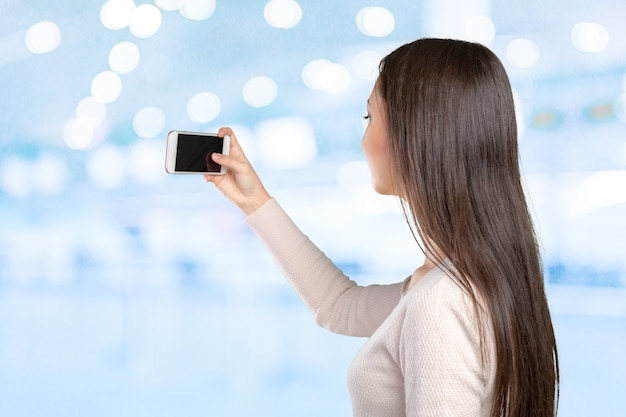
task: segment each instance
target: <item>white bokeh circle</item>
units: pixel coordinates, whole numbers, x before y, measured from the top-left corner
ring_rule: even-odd
[[[56,24],[50,21],[44,21],[32,25],[27,31],[25,37],[25,43],[29,51],[35,54],[41,54],[53,51],[55,49],[59,46],[61,38],[60,30]]]
[[[192,96],[187,103],[187,113],[189,118],[193,121],[199,123],[206,123],[215,119],[219,114],[221,110],[221,102],[218,96],[211,92],[201,92]]]
[[[144,138],[152,138],[157,136],[162,132],[165,125],[165,116],[162,110],[157,107],[145,107],[138,111],[133,118],[133,128],[139,137]]]
[[[278,88],[276,82],[271,78],[264,76],[257,76],[247,81],[243,88],[243,97],[245,102],[252,107],[264,107],[272,103],[276,99],[278,92]]]

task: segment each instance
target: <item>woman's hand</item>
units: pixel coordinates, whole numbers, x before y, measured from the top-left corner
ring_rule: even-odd
[[[221,128],[218,132],[219,137],[230,136],[230,146],[229,155],[223,155],[215,152],[211,156],[212,160],[227,168],[226,174],[222,175],[204,175],[205,181],[213,183],[225,196],[235,204],[248,216],[271,198],[265,189],[261,181],[243,152],[231,128]]]

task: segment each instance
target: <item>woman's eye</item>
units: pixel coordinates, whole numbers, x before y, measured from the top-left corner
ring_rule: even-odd
[[[362,118],[365,120],[369,120],[370,119],[370,115],[368,115],[370,114],[366,115]]]

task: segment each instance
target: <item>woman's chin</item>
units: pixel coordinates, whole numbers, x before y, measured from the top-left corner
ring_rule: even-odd
[[[373,181],[372,186],[375,192],[381,195],[395,195],[392,188],[385,185],[374,182]]]

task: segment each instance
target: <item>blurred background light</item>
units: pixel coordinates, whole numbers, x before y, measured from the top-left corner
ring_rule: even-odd
[[[302,17],[302,10],[299,4],[293,0],[271,0],[264,6],[264,18],[269,25],[276,28],[285,29],[289,29],[298,25]]]
[[[520,97],[517,91],[513,88],[513,94],[514,104],[516,116],[516,120],[518,132],[518,138],[523,140],[526,125],[525,120],[525,116],[524,101]]]
[[[98,187],[105,189],[112,189],[122,186],[126,177],[126,167],[124,155],[118,148],[111,145],[106,145],[93,150],[88,153],[86,161],[87,174],[92,183]]]
[[[238,124],[231,124],[230,126],[236,134],[236,137],[243,150],[245,148],[246,156],[250,162],[254,165],[258,160],[257,155],[257,143],[255,139],[254,133],[250,127],[246,125]]]
[[[243,88],[243,97],[245,102],[252,107],[264,107],[272,103],[276,99],[278,92],[278,88],[274,80],[265,76],[259,76],[251,79],[246,82]]]
[[[106,118],[107,113],[106,110],[106,106],[102,102],[98,101],[91,96],[89,96],[82,99],[78,104],[76,108],[76,119],[80,120],[90,127],[94,128],[100,126]]]
[[[182,16],[191,20],[196,20],[198,21],[207,19],[213,14],[215,10],[216,4],[215,0],[182,0],[182,4],[180,5],[179,10]]]
[[[475,16],[470,16],[466,22],[466,39],[471,41],[480,43],[484,45],[490,45],[496,35],[496,28],[492,21],[489,17],[480,15],[473,15]]]
[[[372,188],[371,185],[364,185],[353,190],[353,201],[352,206],[355,212],[364,216],[379,216],[386,213],[400,213],[400,207],[397,198],[394,196],[377,194]]]
[[[383,7],[364,7],[356,14],[356,24],[359,30],[365,35],[375,37],[384,37],[392,33],[395,27],[395,20],[393,14],[387,9]]]
[[[128,41],[122,41],[113,46],[109,54],[108,60],[110,69],[118,74],[127,74],[135,70],[135,69],[139,63],[140,57],[139,49],[135,43]]]
[[[29,196],[32,191],[32,186],[30,180],[30,176],[33,174],[31,168],[27,162],[21,158],[17,157],[9,157],[4,159],[0,165],[0,187],[3,192],[15,198],[21,199]]]
[[[183,3],[183,0],[155,0],[155,2],[156,6],[165,11],[174,11],[179,10]]]
[[[561,124],[562,120],[562,115],[557,111],[553,109],[543,109],[535,112],[532,117],[532,122],[534,126],[538,128],[553,129],[557,127]]]
[[[314,129],[307,120],[297,117],[265,120],[256,126],[255,133],[258,144],[258,154],[260,161],[267,167],[276,170],[287,170],[307,167],[316,159],[317,149]]]
[[[589,121],[598,123],[613,119],[617,116],[617,104],[612,101],[604,101],[592,103],[585,108],[583,112],[585,116]]]
[[[82,119],[73,119],[66,123],[64,130],[64,141],[69,148],[75,150],[83,150],[89,148],[92,144],[94,140],[94,134],[92,126]]]
[[[396,197],[377,194],[373,189],[371,185],[371,174],[368,165],[365,161],[350,161],[341,165],[337,173],[337,181],[340,187],[350,196],[351,204],[350,211],[365,216],[378,216],[387,213],[400,213],[400,207]]]
[[[54,195],[61,192],[69,178],[69,173],[64,160],[55,155],[47,154],[40,156],[36,161],[33,171],[34,187],[44,195]]]
[[[350,81],[350,74],[346,67],[340,64],[334,63],[324,59],[316,59],[307,63],[302,70],[302,78],[306,86],[314,90],[317,90],[332,94],[338,94],[344,91],[349,87]]]
[[[501,2],[490,0],[387,0],[377,3],[349,0],[343,2],[171,0],[83,0],[65,1],[4,1],[0,18],[0,300],[0,416],[54,415],[125,416],[297,416],[350,415],[350,400],[345,385],[345,370],[364,341],[330,334],[318,328],[233,205],[197,176],[167,175],[164,169],[167,130],[213,131],[230,125],[266,186],[307,235],[353,279],[362,284],[396,282],[411,273],[422,258],[395,198],[375,194],[361,148],[366,100],[375,84],[380,59],[398,46],[420,37],[450,37],[486,43],[504,63],[513,87],[524,179],[542,251],[562,370],[560,415],[571,417],[622,417],[626,406],[626,362],[620,347],[626,346],[626,194],[626,103],[626,44],[625,1],[601,0],[585,5],[566,0]]]
[[[187,103],[187,113],[189,118],[193,121],[199,123],[206,123],[215,119],[219,114],[221,110],[221,102],[218,96],[211,92],[201,92],[192,96]]]
[[[626,74],[624,74],[622,78],[621,85],[621,90],[619,94],[618,101],[618,117],[621,122],[626,123]]]
[[[371,185],[371,174],[368,166],[365,161],[351,161],[342,164],[337,173],[337,183],[343,188],[347,190],[352,190],[367,185]]]
[[[133,128],[139,137],[144,138],[152,138],[161,134],[165,125],[165,116],[162,110],[157,107],[145,107],[138,111],[133,118]]]
[[[519,38],[509,42],[506,48],[506,56],[510,64],[518,68],[526,69],[534,67],[539,60],[540,55],[538,46],[531,39]]]
[[[608,30],[602,25],[598,23],[588,22],[578,22],[573,27],[571,31],[571,41],[575,48],[582,52],[597,53],[604,51],[609,45],[610,38]]]
[[[158,183],[163,181],[167,178],[164,169],[164,163],[163,146],[159,141],[144,139],[134,141],[130,146],[126,163],[128,174],[136,183],[143,185],[149,185]]]
[[[613,171],[602,171],[588,174],[584,176],[582,181],[562,190],[561,195],[563,200],[562,205],[568,210],[565,214],[575,218],[590,214],[597,210],[626,202],[626,170],[617,170]]]
[[[380,62],[383,58],[382,55],[373,51],[367,50],[357,53],[352,60],[351,70],[361,78],[370,81],[375,81],[378,76]]]
[[[41,54],[50,52],[54,50],[59,46],[61,38],[60,30],[54,22],[48,21],[44,21],[35,24],[28,29],[25,36],[25,42],[29,51],[35,54]]]
[[[133,35],[139,38],[148,38],[154,35],[158,31],[161,26],[162,18],[160,10],[156,6],[149,4],[142,4],[134,9],[131,14],[129,25],[129,29]]]
[[[100,20],[104,27],[111,30],[119,30],[128,27],[131,21],[131,18],[135,9],[135,3],[131,0],[108,0],[102,7],[100,13]]]
[[[122,89],[122,82],[120,77],[115,72],[109,71],[103,71],[95,76],[91,84],[91,94],[96,101],[106,104],[112,103],[120,96]]]

